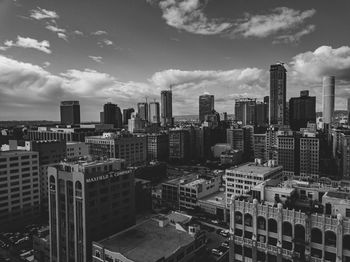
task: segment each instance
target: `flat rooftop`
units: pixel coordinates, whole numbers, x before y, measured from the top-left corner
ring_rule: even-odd
[[[216,192],[200,199],[199,201],[206,202],[215,205],[222,205],[224,206],[226,202],[226,195],[224,191],[218,191],[220,192]]]
[[[350,193],[344,192],[329,191],[325,196],[328,197],[337,198],[347,200],[345,199],[350,199]]]
[[[0,156],[16,156],[32,154],[38,154],[38,153],[33,151],[19,150],[8,150],[6,151],[0,151]]]
[[[183,232],[175,229],[175,227],[171,225],[167,225],[164,227],[159,227],[157,220],[150,219],[103,240],[96,242],[109,251],[120,253],[127,258],[136,262],[152,262],[157,261],[164,257],[167,258],[172,254],[180,247],[190,244],[195,239],[186,232]]]
[[[257,175],[263,175],[268,174],[274,171],[281,170],[282,170],[282,166],[277,166],[271,167],[254,163],[255,162],[250,162],[236,167],[232,167],[226,170],[233,170],[238,172],[247,173],[251,173]]]

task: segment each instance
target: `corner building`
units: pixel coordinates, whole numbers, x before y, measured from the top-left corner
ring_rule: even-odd
[[[277,207],[273,207],[261,204],[254,198],[253,202],[235,200],[231,200],[230,209],[230,261],[253,261],[276,262],[301,261],[320,262],[332,261],[333,262],[346,262],[350,261],[350,220],[339,214],[336,216],[328,216],[321,214],[314,213],[308,214],[298,211],[286,209],[279,203]]]
[[[82,161],[74,163],[62,163],[56,167],[49,167],[48,171],[49,179],[49,218],[51,242],[50,256],[52,261],[67,262],[87,262],[91,261],[91,248],[92,242],[106,237],[113,233],[116,233],[135,224],[135,212],[134,175],[132,171],[124,169],[124,160],[113,159],[102,161],[91,161],[93,162]]]

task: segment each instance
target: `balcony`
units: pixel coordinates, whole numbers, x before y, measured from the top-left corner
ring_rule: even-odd
[[[266,243],[260,242],[258,242],[256,243],[257,247],[258,248],[262,249],[264,252],[266,249]]]
[[[235,243],[238,244],[243,244],[243,237],[234,236]]]
[[[278,252],[278,248],[275,246],[271,245],[267,245],[267,250],[274,253],[275,254],[279,253]]]
[[[313,257],[311,255],[310,260],[310,262],[322,262],[322,259],[321,258]]]
[[[253,245],[253,241],[250,239],[244,238],[244,244],[250,247],[254,246]]]

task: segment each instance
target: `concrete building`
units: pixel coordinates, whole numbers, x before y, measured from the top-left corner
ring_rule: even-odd
[[[231,150],[229,151],[223,152],[220,156],[220,161],[221,165],[228,166],[238,165],[242,163],[243,159],[243,152],[239,150]]]
[[[60,110],[61,124],[66,125],[73,125],[80,124],[80,106],[79,101],[62,101],[60,105]]]
[[[174,121],[172,113],[172,91],[170,90],[162,90],[161,93],[161,122],[162,126],[164,126],[173,127],[174,123]]]
[[[67,142],[66,145],[66,158],[69,160],[79,159],[79,158],[88,156],[88,145],[83,142]]]
[[[89,154],[93,157],[101,157],[125,159],[127,165],[133,165],[144,164],[147,160],[147,140],[146,136],[142,135],[132,135],[128,133],[103,133],[103,136],[96,136],[86,137],[85,142],[89,148]]]
[[[244,160],[249,161],[253,156],[253,129],[249,127],[251,126],[245,126],[247,127],[239,128],[231,128],[226,130],[226,135],[227,139],[226,142],[231,145],[233,149],[242,151]]]
[[[264,97],[264,101],[257,101],[256,106],[256,124],[260,126],[267,126],[269,123],[269,97],[267,96],[268,97]]]
[[[131,133],[143,132],[145,129],[145,127],[146,121],[142,119],[141,118],[138,113],[133,113],[132,112],[131,117],[128,121],[128,131]]]
[[[233,167],[226,169],[225,173],[226,177],[226,199],[229,199],[233,196],[238,196],[242,194],[247,194],[252,188],[258,184],[270,179],[282,180],[283,176],[282,170],[282,166],[276,166],[274,161],[270,160],[266,165],[262,165],[258,159],[256,162],[247,163],[239,166]]]
[[[221,154],[226,152],[232,150],[232,146],[230,144],[224,143],[220,143],[213,145],[211,149],[212,153],[212,156],[217,159],[218,158],[220,158]]]
[[[49,227],[45,227],[38,230],[37,234],[33,236],[33,250],[34,262],[50,262],[50,242]]]
[[[303,180],[307,180],[311,178],[316,180],[319,176],[320,156],[320,141],[315,132],[305,132],[300,139],[300,167],[299,165],[300,178]]]
[[[195,209],[198,205],[198,201],[199,199],[209,195],[218,191],[221,184],[221,176],[201,176],[196,179],[192,181],[183,181],[185,182],[180,181],[179,190],[179,209]]]
[[[91,250],[92,242],[118,232],[135,224],[135,214],[134,175],[132,170],[124,170],[124,160],[112,159],[101,161],[83,161],[67,163],[62,163],[56,167],[49,167],[49,202],[50,246],[51,246],[50,253],[51,261],[76,262],[87,262],[91,261],[92,255]]]
[[[294,97],[289,100],[289,120],[290,126],[293,131],[299,131],[301,127],[302,128],[306,128],[308,123],[309,122],[316,123],[316,99],[315,95],[314,97],[309,96],[309,90],[305,90],[300,92],[300,97]]]
[[[154,160],[161,161],[165,161],[168,159],[169,153],[169,135],[164,133],[154,133],[152,134],[147,134],[147,160],[150,161]]]
[[[277,138],[277,164],[283,167],[283,174],[287,177],[293,177],[299,175],[299,171],[300,165],[299,167],[300,155],[299,156],[300,148],[300,135],[295,133],[292,131],[278,131]]]
[[[116,128],[121,128],[122,126],[122,117],[121,110],[118,106],[117,104],[114,104],[110,102],[108,102],[108,103],[104,105],[104,115],[103,113],[104,119],[104,124],[111,124]]]
[[[266,134],[253,134],[253,145],[254,159],[261,159],[263,163],[264,162],[266,161]]]
[[[277,162],[277,141],[278,129],[279,128],[271,126],[273,127],[269,127],[266,132],[266,147],[265,151],[266,153],[265,160],[276,160]]]
[[[341,174],[344,179],[350,179],[350,135],[342,133],[340,136],[341,136],[342,145],[341,156]]]
[[[150,102],[149,105],[149,117],[148,119],[149,123],[154,124],[160,124],[160,107],[158,102]]]
[[[174,212],[167,216],[160,216],[149,219],[119,233],[97,242],[93,242],[93,262],[107,261],[130,262],[174,262],[172,261],[183,262],[196,261],[200,253],[204,252],[205,242],[205,234],[200,230],[199,226],[191,223],[189,217],[182,214]]]
[[[335,101],[335,77],[333,76],[325,76],[323,79],[323,93],[322,97],[323,115],[323,122],[326,124],[331,124],[333,121]]]
[[[104,132],[103,131],[95,128],[96,127],[82,128],[75,128],[77,127],[71,128],[61,128],[57,127],[53,128],[47,127],[38,127],[38,129],[36,130],[28,130],[28,134],[29,140],[57,140],[69,142],[84,142],[86,136],[100,135]]]
[[[19,150],[12,150],[8,151],[0,151],[0,231],[15,229],[32,222],[39,217],[40,213],[39,170],[39,156],[38,152]]]
[[[287,76],[285,66],[281,63],[271,65],[270,70],[270,104],[269,102],[270,109],[270,115],[269,120],[271,125],[286,125],[287,120],[288,116],[286,112],[286,105],[287,107],[286,98],[286,82]]]
[[[184,161],[189,160],[189,154],[190,150],[189,143],[189,134],[188,130],[182,129],[173,129],[169,130],[169,160],[176,161]]]
[[[39,180],[40,184],[39,188],[40,192],[40,200],[42,215],[47,218],[48,206],[48,167],[55,165],[66,158],[66,143],[63,141],[51,140],[53,141],[25,141],[25,150],[38,152],[39,156]]]
[[[238,121],[242,122],[242,126],[249,125],[255,125],[256,123],[256,116],[257,112],[256,107],[256,99],[248,98],[238,98],[240,99],[235,99],[235,120]]]
[[[203,95],[199,96],[199,120],[200,122],[204,122],[205,118],[205,115],[209,115],[213,113],[214,107],[214,95],[204,94],[206,95]]]
[[[226,196],[225,192],[221,191],[219,191],[212,194],[205,196],[198,200],[198,204],[201,209],[201,211],[205,212],[216,217],[220,220],[225,221],[227,220],[227,215],[229,214],[229,210],[226,206]]]

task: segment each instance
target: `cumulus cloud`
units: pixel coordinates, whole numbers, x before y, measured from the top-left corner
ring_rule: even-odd
[[[74,35],[83,36],[84,34],[82,31],[76,30],[72,33],[76,34]]]
[[[47,24],[45,28],[52,32],[56,33],[58,37],[59,38],[64,39],[62,40],[68,41],[68,36],[67,38],[66,30],[62,28],[60,28],[56,25],[51,24]]]
[[[103,35],[107,35],[108,33],[107,32],[102,30],[98,30],[98,31],[93,32],[90,34],[98,36]]]
[[[102,59],[104,59],[100,56],[89,56],[89,58],[98,63],[102,63]]]
[[[102,47],[109,46],[114,46],[114,42],[108,39],[102,39],[104,40],[98,41],[97,45],[98,43],[98,46]]]
[[[161,9],[163,18],[169,26],[195,34],[206,35],[221,35],[232,38],[237,38],[242,37],[246,38],[250,37],[263,38],[283,32],[289,33],[278,42],[288,42],[288,35],[290,41],[299,41],[302,36],[312,32],[315,28],[295,32],[301,25],[305,23],[305,20],[313,16],[317,12],[313,9],[301,11],[285,7],[278,7],[265,14],[252,14],[246,13],[243,18],[228,19],[218,18],[208,18],[205,12],[207,1],[195,0],[148,0],[147,2],[153,5],[157,5]]]
[[[283,43],[291,43],[298,44],[303,36],[310,34],[311,32],[315,31],[315,25],[308,25],[306,28],[294,34],[290,34],[282,35],[276,37],[273,42],[274,44]]]
[[[52,53],[50,49],[50,45],[49,41],[46,40],[40,41],[37,40],[32,38],[26,37],[17,36],[17,40],[16,41],[8,40],[5,41],[2,50],[5,50],[9,48],[14,47],[28,48],[35,49],[48,54]]]
[[[49,10],[38,7],[36,8],[38,9],[34,9],[30,11],[30,17],[37,20],[50,19],[58,19],[59,17],[59,15],[54,11]]]

